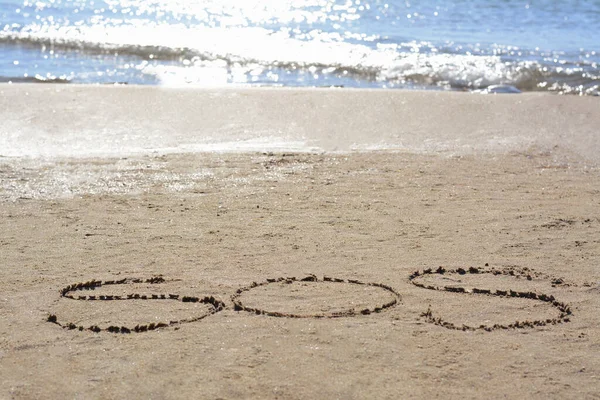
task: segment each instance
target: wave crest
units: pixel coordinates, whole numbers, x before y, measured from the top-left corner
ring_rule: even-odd
[[[164,83],[178,73],[185,75],[185,82],[194,83],[194,76],[202,75],[198,70],[217,67],[231,75],[236,68],[247,74],[257,66],[264,70],[303,72],[318,76],[342,77],[382,85],[419,85],[458,89],[479,89],[494,85],[512,85],[524,91],[556,91],[565,93],[596,94],[600,90],[598,65],[593,62],[564,63],[557,66],[540,60],[513,60],[501,55],[463,54],[452,52],[431,51],[431,46],[425,46],[425,54],[412,44],[394,45],[352,43],[324,34],[315,36],[309,40],[296,39],[281,31],[275,32],[259,27],[225,29],[202,27],[189,28],[182,25],[141,24],[88,26],[57,26],[33,24],[20,29],[0,31],[0,43],[60,51],[68,51],[134,57],[149,60],[171,62],[168,66],[148,66],[139,73],[153,75]]]

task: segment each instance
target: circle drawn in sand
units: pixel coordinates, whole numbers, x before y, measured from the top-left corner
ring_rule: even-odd
[[[535,291],[496,290],[477,288],[468,288],[453,286],[438,286],[420,282],[418,278],[427,276],[438,275],[490,274],[494,276],[503,275],[526,279],[530,281],[535,277],[542,276],[527,268],[519,269],[512,268],[504,270],[488,269],[471,267],[467,269],[460,268],[454,269],[446,269],[441,266],[435,270],[429,269],[415,272],[409,276],[410,282],[418,287],[431,290],[442,291],[472,295],[496,296],[502,298],[516,298],[527,299],[546,303],[557,309],[559,313],[558,317],[544,319],[519,321],[509,324],[479,325],[480,326],[457,325],[434,315],[430,307],[420,315],[428,322],[453,330],[471,331],[480,330],[489,331],[501,329],[513,329],[532,328],[538,326],[554,325],[565,322],[569,322],[572,314],[570,307],[565,303],[556,300],[554,296],[533,292]],[[555,279],[551,281],[553,286],[564,284],[563,279]]]
[[[261,283],[254,282],[249,286],[238,289],[232,297],[235,310],[276,317],[299,318],[330,318],[347,317],[377,313],[396,305],[401,297],[394,289],[386,285],[377,283],[366,283],[356,280],[325,277],[319,280],[314,274],[301,279],[293,277],[270,279]]]
[[[207,306],[203,313],[194,317],[155,323],[139,324],[132,326],[125,326],[113,325],[102,327],[95,325],[86,326],[60,320],[54,313],[48,316],[47,321],[58,325],[65,329],[73,330],[99,332],[104,331],[114,333],[134,333],[150,331],[161,328],[165,328],[198,321],[218,312],[225,308],[225,303],[211,296],[202,297],[182,296],[178,294],[166,293],[143,294],[139,293],[113,294],[96,294],[101,287],[123,288],[127,285],[139,284],[158,285],[168,282],[161,276],[155,276],[149,279],[127,278],[119,280],[109,280],[105,281],[93,280],[83,283],[78,283],[67,286],[60,291],[61,297],[75,301],[119,303],[129,301],[157,301],[168,302],[199,303]]]

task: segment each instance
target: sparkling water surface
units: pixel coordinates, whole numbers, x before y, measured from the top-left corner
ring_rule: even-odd
[[[140,1],[136,0],[48,1],[0,0],[0,81],[23,82],[121,83],[179,86],[269,85],[286,86],[321,86],[425,88],[464,90],[482,89],[492,85],[510,85],[525,91],[547,91],[595,95],[600,89],[600,1],[510,0],[424,1],[228,0],[213,1],[171,0]]]

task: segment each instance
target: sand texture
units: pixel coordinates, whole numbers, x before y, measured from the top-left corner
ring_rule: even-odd
[[[335,153],[214,153],[133,155],[127,158],[66,158],[50,159],[0,158],[0,247],[2,278],[0,282],[0,398],[207,398],[357,399],[438,398],[600,398],[600,175],[595,163],[560,141],[559,147],[535,145],[521,149],[461,154],[390,151]],[[520,128],[535,131],[552,127],[532,124]],[[572,108],[579,98],[565,101]]]

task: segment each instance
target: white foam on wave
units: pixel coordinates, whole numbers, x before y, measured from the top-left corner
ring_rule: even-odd
[[[350,43],[341,34],[316,31],[302,39],[295,38],[286,30],[274,31],[260,27],[220,27],[192,26],[132,20],[125,24],[116,25],[110,20],[99,19],[94,25],[60,25],[30,24],[16,31],[11,29],[0,31],[0,39],[31,42],[48,46],[135,55],[145,58],[174,59],[184,62],[176,66],[141,62],[135,66],[141,73],[154,76],[165,86],[197,85],[208,86],[222,86],[232,82],[250,83],[255,70],[259,75],[266,69],[294,70],[300,68],[312,73],[350,74],[366,80],[458,87],[483,88],[489,85],[509,83],[515,85],[530,78],[532,73],[541,67],[535,62],[504,62],[500,56],[486,55],[440,53],[429,43],[378,44],[375,48],[364,43]]]
[[[259,27],[235,27],[221,28],[200,26],[190,27],[152,22],[132,21],[125,25],[114,26],[108,24],[74,26],[31,24],[17,31],[8,30],[0,31],[0,37],[66,47],[128,52],[147,56],[166,57],[170,55],[185,56],[186,50],[192,56],[197,55],[210,59],[225,59],[231,62],[296,63],[309,65],[320,64],[326,65],[371,66],[381,65],[386,52],[375,51],[364,45],[354,44],[342,41],[339,35],[323,33],[315,35],[308,40],[292,39],[287,31],[273,31]]]
[[[381,78],[388,80],[409,80],[428,84],[447,85],[454,87],[484,88],[490,85],[501,84],[507,82],[518,84],[530,78],[532,71],[539,70],[539,64],[535,62],[504,63],[499,56],[468,55],[458,54],[439,54],[401,53],[398,58],[381,72]]]

